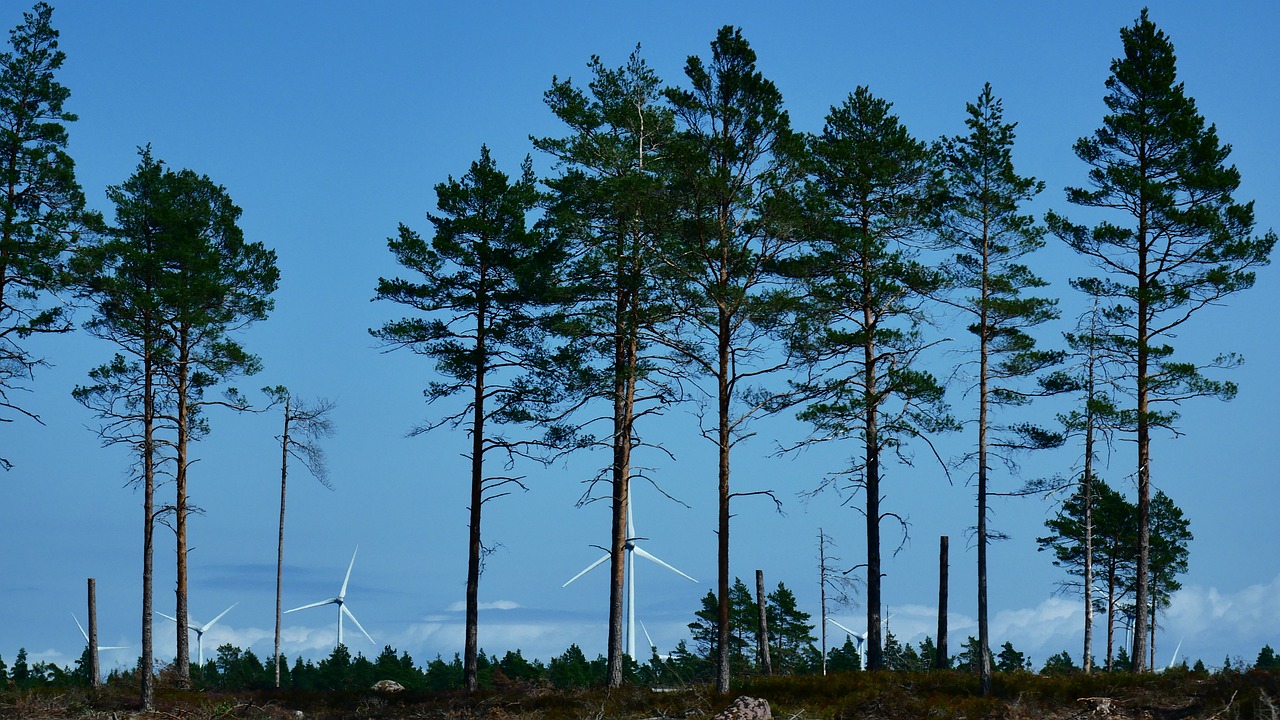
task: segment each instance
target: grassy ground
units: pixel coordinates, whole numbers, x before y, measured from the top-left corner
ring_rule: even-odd
[[[560,691],[544,687],[509,687],[468,697],[460,693],[326,693],[263,692],[230,694],[187,692],[162,687],[157,693],[157,710],[144,714],[136,711],[136,696],[119,687],[100,690],[46,688],[34,691],[0,693],[0,719],[57,720],[72,718],[126,720],[333,720],[338,718],[403,719],[471,718],[479,720],[639,720],[712,718],[739,694],[767,699],[778,720],[842,719],[879,720],[986,718],[1066,720],[1099,718],[1161,720],[1191,718],[1220,720],[1280,720],[1280,671],[1210,675],[1182,673],[1042,676],[1020,673],[997,675],[993,696],[980,697],[974,676],[960,672],[924,673],[853,673],[819,677],[759,678],[742,682],[731,695],[721,697],[702,685],[658,691],[647,688]]]

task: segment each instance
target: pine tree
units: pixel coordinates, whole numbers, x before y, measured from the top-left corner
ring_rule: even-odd
[[[420,283],[399,278],[378,280],[377,299],[395,301],[426,315],[389,322],[371,333],[390,348],[403,347],[433,359],[444,380],[430,383],[425,394],[431,402],[464,393],[465,407],[415,428],[414,436],[444,426],[465,427],[472,443],[468,456],[471,465],[464,663],[464,686],[469,693],[478,689],[478,584],[484,552],[480,526],[482,506],[523,486],[522,477],[507,471],[515,459],[534,456],[543,442],[508,438],[497,429],[502,425],[538,422],[558,397],[539,309],[548,301],[563,253],[543,232],[527,227],[527,216],[540,200],[530,161],[526,157],[520,177],[512,183],[497,167],[486,146],[479,157],[464,176],[436,185],[439,215],[428,215],[436,233],[429,244],[404,224],[388,245],[400,264],[422,276]],[[486,458],[499,457],[504,467],[494,471]]]
[[[796,307],[788,342],[804,371],[796,390],[810,400],[798,417],[813,424],[816,432],[808,442],[853,442],[859,446],[849,468],[831,473],[819,487],[840,489],[847,483],[863,493],[868,558],[866,566],[867,668],[883,668],[881,629],[881,522],[894,515],[882,509],[884,465],[892,452],[909,464],[906,447],[910,440],[955,427],[945,407],[943,386],[933,375],[916,367],[919,356],[933,343],[923,333],[925,299],[942,288],[942,273],[918,263],[915,247],[924,244],[939,198],[928,146],[912,138],[886,103],[862,86],[828,114],[822,135],[809,138],[808,184],[804,200],[806,249],[781,265],[795,285],[795,294],[807,299]]]
[[[719,631],[716,691],[728,693],[730,680],[729,613],[730,498],[770,492],[730,492],[732,448],[748,435],[748,421],[773,406],[747,386],[781,365],[762,353],[776,313],[774,261],[790,247],[788,194],[795,180],[791,156],[795,141],[779,90],[756,69],[756,56],[738,28],[722,27],[711,45],[711,61],[690,55],[684,68],[690,86],[666,92],[677,119],[678,131],[672,146],[671,197],[677,201],[673,209],[676,229],[663,247],[665,301],[671,303],[677,317],[677,332],[668,341],[680,363],[715,386],[706,393],[715,407],[709,414],[713,424],[701,433],[717,447],[718,522],[717,541]]]
[[[55,78],[66,57],[58,45],[59,32],[51,26],[52,6],[41,1],[23,16],[23,22],[10,31],[10,51],[0,54],[0,408],[38,420],[36,413],[19,405],[13,395],[44,361],[24,345],[32,335],[67,332],[73,329],[64,305],[51,299],[70,282],[65,268],[69,252],[76,248],[84,219],[85,198],[75,178],[73,161],[66,151],[68,140],[66,124],[77,120],[77,116],[62,109],[71,92]],[[11,467],[8,460],[0,456],[0,467]],[[11,422],[12,417],[0,417],[0,422]]]
[[[1111,218],[1089,229],[1052,212],[1046,220],[1053,232],[1105,273],[1078,285],[1114,310],[1119,321],[1109,341],[1134,383],[1129,389],[1134,406],[1129,411],[1136,436],[1139,533],[1139,552],[1136,600],[1138,608],[1149,606],[1151,585],[1150,566],[1152,431],[1176,428],[1179,404],[1195,397],[1232,398],[1238,391],[1234,383],[1210,378],[1205,371],[1235,367],[1241,359],[1227,352],[1208,362],[1175,358],[1172,340],[1197,312],[1253,285],[1256,268],[1267,265],[1276,239],[1274,232],[1255,238],[1253,203],[1239,204],[1232,197],[1241,180],[1237,169],[1226,164],[1231,147],[1220,143],[1215,126],[1207,124],[1177,78],[1176,60],[1171,40],[1152,23],[1145,8],[1132,26],[1121,29],[1123,56],[1112,61],[1105,99],[1109,112],[1093,135],[1076,141],[1075,154],[1089,166],[1089,188],[1068,188],[1069,202],[1108,213]],[[1147,668],[1148,614],[1137,613],[1132,660],[1134,671]]]
[[[1007,467],[1016,467],[1013,455],[1021,451],[1057,447],[1065,438],[1028,422],[999,423],[996,418],[1002,408],[1024,406],[1050,390],[1029,381],[1061,361],[1064,353],[1037,349],[1029,330],[1058,316],[1055,299],[1030,295],[1048,284],[1024,264],[1030,255],[1044,246],[1044,229],[1020,209],[1044,188],[1043,182],[1016,174],[1012,160],[1015,124],[1004,122],[1002,104],[987,83],[976,102],[967,105],[969,134],[950,138],[942,143],[942,158],[949,198],[941,216],[939,239],[945,249],[954,253],[950,283],[964,295],[951,302],[965,314],[970,332],[976,336],[976,448],[969,457],[976,464],[977,506],[977,615],[979,648],[989,645],[988,594],[988,544],[998,536],[988,528],[992,467],[1000,460]],[[979,666],[983,694],[991,693],[991,658],[984,655]]]
[[[659,261],[655,249],[662,234],[668,231],[668,207],[662,183],[663,164],[674,127],[671,110],[661,105],[660,81],[636,51],[622,68],[608,70],[597,56],[589,64],[592,77],[588,92],[556,79],[544,98],[552,111],[574,134],[562,139],[535,138],[534,146],[555,158],[560,174],[547,182],[551,192],[546,220],[572,257],[565,284],[567,315],[559,330],[573,342],[579,362],[579,391],[589,400],[604,400],[611,408],[609,441],[612,460],[606,474],[612,498],[610,612],[608,643],[608,687],[619,687],[623,679],[623,597],[630,482],[634,474],[632,453],[641,443],[636,425],[639,418],[656,413],[677,395],[656,369],[654,334],[663,332],[667,313],[655,296]],[[593,481],[583,499],[588,500],[595,485]]]

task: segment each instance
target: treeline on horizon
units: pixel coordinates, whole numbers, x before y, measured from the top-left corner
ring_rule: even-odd
[[[1121,36],[1124,53],[1112,63],[1102,124],[1073,145],[1087,178],[1065,198],[1098,223],[1086,226],[1054,211],[1039,219],[1023,211],[1045,185],[1013,168],[1014,128],[989,83],[965,109],[965,134],[930,141],[914,138],[886,101],[862,85],[832,108],[818,134],[793,130],[779,90],[757,70],[755,53],[738,28],[722,27],[705,57],[689,56],[683,86],[666,86],[636,52],[616,70],[593,58],[587,87],[554,78],[545,102],[570,134],[531,142],[554,161],[556,175],[538,178],[529,157],[508,177],[485,146],[464,174],[438,183],[429,239],[404,224],[387,245],[408,276],[369,280],[377,297],[411,313],[370,331],[385,347],[423,355],[437,373],[423,393],[436,412],[411,432],[459,429],[471,465],[463,688],[479,688],[482,666],[501,667],[479,651],[478,605],[484,505],[525,487],[518,465],[595,447],[611,452],[596,481],[612,501],[610,614],[604,684],[614,688],[635,673],[621,649],[630,481],[645,471],[633,453],[664,451],[650,433],[655,417],[681,402],[702,403],[702,434],[717,450],[717,584],[702,612],[685,670],[727,692],[732,672],[752,672],[751,650],[737,643],[729,561],[731,502],[774,497],[774,487],[745,491],[731,484],[732,451],[753,434],[751,423],[769,414],[791,413],[811,430],[788,451],[831,441],[849,449],[848,466],[831,468],[815,489],[862,495],[865,537],[866,666],[875,671],[896,662],[881,614],[881,524],[903,516],[883,505],[882,468],[931,446],[933,437],[972,426],[976,441],[963,461],[976,490],[977,626],[972,662],[986,694],[997,659],[989,638],[987,545],[1000,534],[988,526],[992,494],[1059,492],[1072,498],[1042,544],[1077,582],[1086,608],[1082,669],[1092,670],[1092,611],[1100,606],[1108,617],[1107,667],[1117,612],[1133,619],[1132,669],[1152,669],[1156,620],[1186,563],[1187,521],[1150,488],[1151,437],[1176,430],[1180,406],[1197,397],[1231,399],[1238,388],[1216,375],[1241,361],[1226,351],[1209,360],[1175,356],[1175,337],[1196,313],[1252,286],[1277,240],[1272,232],[1255,238],[1253,203],[1234,200],[1240,179],[1216,133],[1178,81],[1172,44],[1144,12]],[[176,624],[188,626],[186,525],[192,446],[211,430],[210,408],[248,410],[254,403],[226,385],[263,369],[238,334],[270,314],[279,277],[274,250],[245,238],[227,189],[191,170],[170,168],[144,145],[134,174],[107,190],[114,218],[89,211],[65,150],[68,91],[53,79],[62,62],[49,5],[39,2],[14,32],[4,60],[1,98],[11,165],[1,167],[0,252],[0,391],[23,388],[43,361],[21,343],[31,335],[74,331],[62,294],[73,294],[92,314],[82,327],[111,350],[73,395],[98,418],[101,442],[132,449],[143,500],[142,668],[153,667],[153,532],[161,521],[176,533]],[[285,491],[291,457],[324,481],[322,439],[332,431],[327,400],[305,402],[279,385],[263,392],[283,416],[276,637],[279,658]],[[1059,342],[1039,345],[1045,323],[1060,319],[1059,298],[1045,295],[1034,257],[1053,235],[1099,272],[1070,282],[1088,310]],[[1136,502],[1109,504],[1098,459],[1121,434],[1137,440]],[[1056,479],[1023,488],[999,488],[1024,452],[1078,446],[1081,463]],[[937,374],[927,363],[947,337],[936,321],[944,313],[959,318],[967,355],[962,365]],[[1071,398],[1071,411],[1045,420],[1029,412],[1048,396]],[[852,588],[824,566],[822,580],[835,603]],[[171,668],[180,686],[205,672],[180,661]],[[960,415],[946,400],[962,384],[973,406]],[[152,708],[152,673],[139,677],[143,709]],[[179,631],[176,657],[190,657],[188,634]],[[173,501],[157,502],[157,486],[171,480]]]

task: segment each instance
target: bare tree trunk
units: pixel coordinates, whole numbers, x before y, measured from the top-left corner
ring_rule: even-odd
[[[758,628],[757,641],[759,659],[764,675],[773,675],[770,654],[767,615],[766,595],[765,597],[763,571],[758,569],[756,573],[756,589],[758,612]]]
[[[176,635],[177,639],[175,665],[178,687],[191,688],[189,637],[187,511],[188,499],[187,480],[190,410],[188,397],[189,387],[189,361],[187,332],[184,327],[179,338],[179,344],[182,350],[177,369],[177,424],[175,482],[176,490],[175,511],[175,525],[177,562],[175,600]]]
[[[1138,254],[1137,331],[1137,462],[1139,549],[1135,596],[1135,621],[1133,638],[1132,667],[1134,673],[1145,670],[1146,650],[1146,615],[1143,611],[1149,601],[1150,536],[1150,478],[1149,357],[1149,274],[1147,253],[1148,229],[1146,224],[1147,210],[1144,198],[1139,211],[1138,246],[1140,250]]]
[[[484,420],[485,378],[483,363],[485,358],[484,335],[486,317],[482,307],[477,313],[477,338],[476,357],[479,364],[476,368],[475,392],[473,401],[471,498],[469,512],[468,566],[466,594],[464,660],[464,687],[467,693],[475,693],[478,688],[478,587],[482,551],[480,522],[483,499]]]
[[[153,577],[155,510],[155,447],[154,433],[155,411],[154,364],[152,340],[148,339],[144,341],[143,447],[144,523],[142,609],[142,651],[139,668],[140,698],[141,709],[146,713],[154,709],[154,656],[152,627],[153,615]]]
[[[827,570],[825,554],[825,538],[821,526],[818,531],[819,547],[820,597],[820,626],[822,669],[823,677],[827,674],[828,651],[827,646],[827,607],[826,600]]]
[[[730,409],[731,389],[728,376],[732,372],[729,345],[730,331],[728,314],[721,308],[719,321],[718,384],[718,560],[717,666],[716,691],[724,695],[730,691],[730,669],[731,649],[729,640],[730,606],[729,590],[730,470]]]
[[[96,582],[94,578],[88,578],[87,585],[88,617],[89,674],[91,687],[98,688],[101,684],[101,675],[99,657],[99,650],[96,601]]]
[[[949,583],[949,537],[943,534],[940,539],[938,624],[937,639],[933,669],[945,669],[949,668],[948,643],[948,618],[947,614]]]
[[[273,659],[275,688],[279,688],[281,683],[281,662],[280,653],[282,622],[282,583],[284,548],[286,497],[289,450],[289,439],[292,397],[286,396],[285,401],[283,430],[281,438],[282,453],[280,507],[278,534],[275,622]]]
[[[877,395],[875,345],[870,301],[864,303],[864,326],[867,338],[864,344],[864,385],[866,396],[866,433],[864,449],[866,461],[866,526],[868,555],[867,570],[867,638],[864,646],[867,670],[881,670],[884,666],[881,614],[882,600],[880,534],[880,497],[878,411],[879,399]],[[868,301],[870,296],[869,290],[866,294]]]

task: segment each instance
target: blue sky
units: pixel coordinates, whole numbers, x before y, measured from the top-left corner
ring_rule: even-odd
[[[377,278],[398,273],[385,244],[400,221],[425,232],[435,183],[464,172],[484,142],[509,171],[532,149],[527,136],[563,132],[541,101],[554,75],[584,81],[590,55],[619,66],[636,45],[665,81],[680,84],[685,57],[704,54],[719,25],[739,24],[759,56],[759,68],[780,87],[796,128],[817,132],[825,112],[860,84],[888,100],[917,138],[962,133],[965,106],[988,80],[1018,126],[1017,163],[1049,186],[1031,209],[1081,215],[1063,201],[1063,186],[1082,184],[1085,171],[1070,146],[1099,125],[1109,61],[1120,52],[1119,28],[1133,22],[1141,3],[825,3],[785,9],[779,3],[370,3],[103,3],[59,2],[53,18],[68,58],[60,79],[71,91],[71,150],[91,206],[110,213],[104,190],[132,173],[138,146],[151,142],[156,158],[209,175],[242,207],[245,235],[277,250],[282,279],[273,316],[243,336],[266,369],[239,387],[285,384],[301,395],[333,398],[338,435],[328,443],[334,491],[293,472],[287,533],[286,608],[336,594],[354,548],[359,545],[347,603],[379,645],[349,634],[351,649],[371,655],[388,643],[422,661],[461,650],[467,500],[463,434],[446,430],[409,440],[404,434],[435,411],[421,400],[432,369],[418,357],[376,349],[367,330],[401,314],[398,307],[370,301]],[[128,456],[99,446],[91,416],[69,393],[112,349],[79,333],[40,344],[53,365],[40,373],[26,402],[47,424],[17,422],[1,427],[14,469],[0,477],[0,655],[10,661],[20,646],[34,658],[69,665],[83,646],[70,614],[83,616],[85,577],[97,578],[102,643],[132,648],[103,657],[108,665],[136,657],[139,647],[141,495],[126,485]],[[1255,289],[1202,313],[1179,338],[1179,351],[1203,359],[1226,349],[1244,354],[1236,401],[1187,404],[1180,438],[1157,438],[1152,481],[1187,512],[1195,535],[1187,574],[1157,641],[1163,657],[1181,640],[1183,655],[1212,665],[1280,643],[1280,558],[1276,544],[1276,344],[1269,325],[1280,295],[1275,269],[1263,269]],[[601,570],[561,590],[608,539],[606,503],[574,508],[601,455],[529,472],[529,491],[485,507],[485,537],[502,547],[489,561],[481,586],[481,647],[547,659],[576,642],[591,656],[604,650],[608,587]],[[190,526],[192,618],[203,621],[239,603],[205,638],[206,652],[226,641],[270,655],[278,482],[277,413],[252,416],[215,415],[192,472],[192,500],[207,511]],[[1280,87],[1273,33],[1280,10],[1269,2],[1207,3],[1153,3],[1150,16],[1175,42],[1182,81],[1227,143],[1244,179],[1238,198],[1256,199],[1259,230],[1280,226]],[[776,446],[802,437],[805,427],[786,417],[769,421],[735,451],[735,489],[777,489],[787,514],[764,502],[740,502],[734,521],[732,572],[747,580],[760,567],[769,583],[785,582],[817,616],[817,528],[832,534],[848,566],[865,560],[860,517],[837,496],[799,497],[844,460],[839,447],[776,458]],[[696,585],[648,563],[638,569],[638,614],[663,652],[679,641],[715,574],[715,457],[688,408],[676,408],[647,432],[678,458],[646,457],[668,500],[650,486],[636,488],[636,521],[650,551],[701,581]],[[952,537],[951,643],[974,631],[973,491],[962,471],[950,481],[922,453],[916,466],[888,468],[885,507],[910,518],[911,539],[886,562],[885,594],[895,636],[917,642],[935,629],[937,537]],[[1054,504],[1029,498],[997,503],[994,520],[1012,539],[991,549],[992,638],[1028,653],[1037,665],[1063,649],[1079,657],[1081,611],[1075,598],[1054,595],[1063,574],[1033,544]],[[334,614],[325,608],[286,616],[285,653],[324,656],[335,641]],[[1089,270],[1053,241],[1037,262],[1069,317],[1079,309],[1066,281]],[[157,548],[156,609],[172,612],[173,541],[162,528]],[[1027,462],[1027,475],[1068,470],[1079,452],[1068,449]],[[1133,445],[1120,443],[1105,477],[1116,486],[1131,482]],[[157,621],[157,656],[172,655],[173,624]],[[933,358],[935,373],[947,375],[961,358],[949,351]],[[861,629],[861,606],[836,613],[842,624]],[[970,434],[941,441],[947,454],[964,453]],[[20,22],[20,2],[0,11],[6,30]],[[958,385],[949,400],[962,415],[973,405]],[[1069,322],[1041,333],[1050,344]]]

